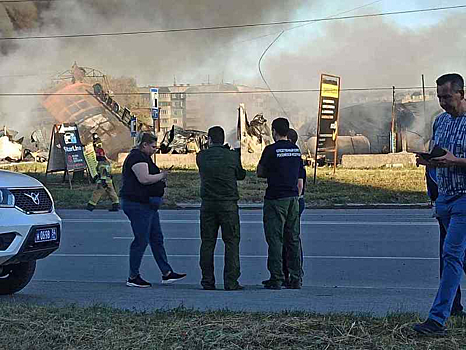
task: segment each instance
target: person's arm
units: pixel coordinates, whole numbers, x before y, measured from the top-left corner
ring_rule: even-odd
[[[144,185],[147,185],[155,183],[167,178],[167,172],[163,171],[161,173],[157,174],[149,174],[149,171],[148,164],[144,162],[134,164],[131,168],[140,183]]]
[[[466,158],[461,158],[457,157],[450,152],[451,151],[446,150],[447,153],[444,156],[440,157],[432,158],[429,163],[428,165],[430,166],[439,167],[450,167],[455,166],[462,167],[466,167]]]
[[[237,163],[235,175],[237,180],[244,180],[246,176],[246,172],[244,168],[242,166],[241,159],[241,155],[239,151],[234,150],[233,152],[237,153]]]
[[[303,192],[304,184],[304,179],[302,178],[298,178],[298,195],[300,196],[304,194]]]
[[[257,171],[256,172],[258,177],[261,178],[267,178],[267,170],[266,166],[268,158],[268,145],[264,150],[261,156],[261,158],[257,167]]]

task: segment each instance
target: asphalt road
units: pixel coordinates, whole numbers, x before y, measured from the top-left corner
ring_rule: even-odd
[[[188,273],[187,278],[173,285],[160,285],[161,276],[148,247],[141,271],[143,277],[154,283],[152,288],[144,290],[124,286],[128,271],[128,251],[132,236],[129,222],[122,212],[62,210],[58,213],[63,219],[63,234],[61,248],[46,259],[39,261],[34,279],[23,291],[12,297],[1,297],[0,302],[19,301],[38,303],[91,305],[97,303],[122,308],[145,310],[183,306],[198,309],[222,309],[262,311],[303,310],[319,312],[342,312],[371,313],[378,315],[399,311],[427,313],[435,295],[438,284],[438,227],[429,210],[424,209],[352,210],[306,210],[302,217],[301,235],[304,253],[305,273],[302,290],[269,291],[262,288],[261,281],[269,277],[266,267],[267,246],[264,240],[261,210],[241,210],[241,282],[247,290],[238,292],[204,291],[200,288],[199,249],[199,212],[195,210],[161,211],[161,219],[169,261],[175,271]],[[220,239],[216,251],[216,272],[217,286],[222,288],[223,245]]]

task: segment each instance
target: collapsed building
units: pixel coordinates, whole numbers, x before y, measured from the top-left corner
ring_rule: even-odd
[[[432,131],[432,125],[435,117],[442,112],[437,101],[432,98],[426,101],[408,101],[398,102],[393,106],[393,102],[371,102],[345,107],[340,110],[337,142],[338,156],[338,161],[341,161],[341,157],[346,154],[383,154],[391,152],[391,131],[393,127],[396,132],[396,139],[395,152],[423,152],[427,150]],[[316,141],[316,121],[302,125],[298,132],[302,140],[301,149],[311,157],[314,156]],[[333,154],[327,153],[325,157],[327,162],[333,162]]]
[[[93,133],[98,133],[105,146],[109,158],[115,159],[120,152],[128,150],[132,146],[132,142],[128,120],[131,119],[131,112],[127,109],[122,107],[113,99],[104,74],[94,69],[80,67],[75,63],[71,69],[59,75],[62,81],[50,90],[51,94],[45,97],[42,102],[43,106],[53,118],[56,123],[76,123],[79,129],[81,140],[84,144],[91,142]],[[104,85],[107,85],[108,89],[104,91]],[[103,83],[95,82],[99,80]]]

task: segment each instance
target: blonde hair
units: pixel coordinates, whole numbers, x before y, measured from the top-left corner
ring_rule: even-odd
[[[135,148],[141,149],[143,144],[144,143],[153,144],[151,143],[157,142],[157,136],[149,132],[146,132],[142,131],[137,134],[135,141]]]

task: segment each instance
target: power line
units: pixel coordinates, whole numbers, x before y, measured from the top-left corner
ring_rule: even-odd
[[[0,0],[0,3],[9,3],[9,4],[13,3],[17,3],[34,2],[48,2],[65,1],[63,0]]]
[[[300,27],[307,26],[314,23],[307,23],[303,24],[281,31],[279,34],[269,45],[264,51],[260,57],[258,63],[258,67],[260,75],[267,87],[271,92],[273,97],[280,107],[287,118],[289,119],[287,112],[281,104],[279,100],[273,92],[270,86],[266,80],[261,69],[261,63],[263,58],[276,41],[286,32],[284,31],[289,31]],[[383,0],[377,0],[370,3],[348,10],[341,12],[331,16],[327,17],[328,18],[336,17],[362,8],[368,6],[369,6],[382,1]]]
[[[273,97],[280,107],[287,118],[289,119],[288,115],[284,108],[281,104],[280,102],[271,88],[264,76],[261,69],[261,62],[263,58],[272,45],[279,39],[284,32],[283,30],[269,45],[262,54],[258,62],[258,68],[262,79],[271,93]]]
[[[176,92],[177,93],[182,93],[188,95],[206,95],[210,94],[214,95],[231,94],[267,94],[271,92],[276,93],[311,93],[320,92],[320,89],[289,89],[285,90],[257,90],[235,91],[208,91]],[[0,93],[0,97],[23,97],[46,96],[88,96],[94,94],[88,93],[47,93]],[[339,90],[342,92],[355,92],[370,91],[374,92],[379,91],[392,91],[394,87],[375,87],[371,88],[343,88]],[[150,95],[150,92],[122,92],[120,93],[113,93],[112,96]],[[415,90],[422,89],[422,86],[417,86],[413,87],[396,87],[396,90]],[[431,87],[425,87],[425,89],[436,89],[436,85]]]
[[[89,37],[102,37],[119,36],[132,35],[155,34],[169,33],[188,32],[211,30],[247,28],[283,25],[303,23],[312,23],[342,20],[355,19],[370,18],[405,14],[422,13],[466,8],[466,5],[456,5],[458,6],[440,7],[412,10],[399,11],[380,13],[359,15],[311,19],[287,21],[272,22],[237,25],[216,26],[191,28],[165,29],[142,31],[121,32],[107,33],[74,34],[39,36],[7,37],[0,38],[0,41],[11,40],[51,39]]]

